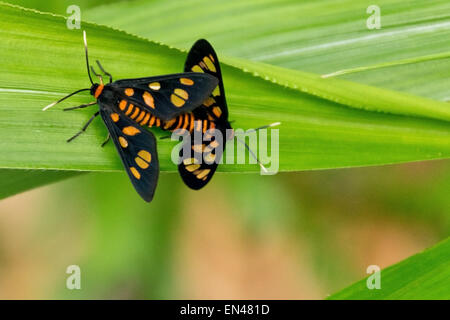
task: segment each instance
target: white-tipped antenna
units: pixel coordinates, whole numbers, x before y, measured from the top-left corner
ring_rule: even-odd
[[[91,89],[89,88],[84,88],[86,89],[81,89],[74,92],[52,103],[43,108],[42,111],[45,111],[50,108],[66,99],[80,92],[84,91],[88,91]]]
[[[41,110],[44,111],[45,111],[50,108],[77,93],[90,90],[90,88],[84,88],[86,89],[81,89],[74,92],[48,105]],[[91,83],[94,84],[91,77],[89,69],[88,53],[87,42],[86,33],[83,29],[83,37],[85,52],[87,69],[89,78]]]
[[[87,31],[83,30],[83,39],[85,48],[87,48],[87,39],[86,32]]]
[[[265,173],[269,172],[267,170],[254,153],[245,142],[246,141],[241,140],[239,137],[235,136],[235,137],[237,140],[238,141],[244,145],[249,152],[252,157],[256,160],[258,164]]]
[[[45,111],[50,108],[57,104],[56,100],[55,102],[52,103],[43,108],[42,111]]]
[[[266,168],[264,166],[259,160],[258,158],[250,148],[243,140],[236,136],[235,137],[238,141],[244,145],[249,152],[252,157],[256,160],[258,164],[265,173],[267,173],[268,172]],[[280,122],[274,122],[274,123],[267,125],[262,126],[254,129],[247,130],[245,134],[257,131],[263,129],[280,125],[282,123]]]
[[[87,31],[83,30],[83,38],[85,51],[86,63],[87,70],[88,74],[91,84],[94,84],[92,79],[91,77],[89,65],[88,53],[88,49],[87,40],[86,32]]]
[[[250,133],[256,131],[267,128],[277,126],[281,124],[281,122],[277,122],[267,125],[262,126],[254,129],[249,129],[251,130],[246,131],[246,133]]]

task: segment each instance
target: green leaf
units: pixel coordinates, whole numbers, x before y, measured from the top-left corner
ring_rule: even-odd
[[[259,77],[230,65],[223,64],[224,77],[233,125],[238,128],[250,128],[280,120],[280,170],[285,171],[385,164],[398,162],[445,158],[450,155],[450,124],[430,118],[449,119],[447,106],[440,102],[331,79],[322,79],[318,76],[256,63],[248,63],[249,71],[258,72]],[[4,68],[0,78],[0,147],[0,168],[96,171],[122,171],[122,165],[111,143],[103,149],[99,147],[108,133],[99,119],[84,134],[68,145],[65,140],[76,132],[94,111],[89,110],[62,112],[61,108],[93,101],[87,94],[80,94],[46,112],[41,111],[42,107],[60,97],[77,89],[89,86],[85,66],[80,30],[67,30],[64,17],[40,13],[0,3],[0,28],[3,40],[0,46],[0,59]],[[83,23],[83,28],[87,31],[91,62],[98,58],[116,79],[180,72],[186,55],[178,50],[99,25]],[[158,144],[161,171],[175,171],[176,167],[170,160],[170,152],[175,143],[162,139]],[[258,171],[257,165],[221,165],[220,171]],[[242,68],[246,61],[229,57],[223,60]],[[159,130],[152,130],[158,136],[165,134]],[[179,32],[189,36],[189,32],[180,28]],[[398,115],[375,112],[374,110],[394,113]],[[277,83],[265,80],[266,75]]]
[[[450,4],[447,0],[427,1],[382,0],[375,2],[345,0],[337,2],[333,0],[307,1],[250,0],[246,1],[232,0],[226,1],[186,0],[181,4],[175,0],[152,2],[140,0],[107,5],[88,10],[85,16],[89,20],[104,23],[155,40],[181,48],[188,49],[197,38],[206,38],[212,42],[222,55],[244,58],[292,69],[339,77],[364,83],[407,92],[441,100],[450,100],[450,79],[444,71],[450,69],[450,20],[448,15]],[[369,30],[365,24],[370,15],[366,13],[367,6],[377,4],[381,12],[381,29]]]
[[[45,12],[53,12],[51,13],[66,15],[67,13],[67,8],[72,5],[76,5],[80,8],[82,19],[85,9],[101,5],[101,4],[110,3],[116,2],[121,0],[77,0],[76,3],[72,0],[49,0],[45,1],[37,0],[11,0],[7,2],[24,7],[34,9]]]
[[[333,295],[328,299],[439,299],[446,300],[450,299],[450,261],[449,257],[450,247],[450,237],[442,242],[435,246],[411,257],[397,264],[381,270],[381,289],[375,289],[369,290],[367,287],[366,278]]]

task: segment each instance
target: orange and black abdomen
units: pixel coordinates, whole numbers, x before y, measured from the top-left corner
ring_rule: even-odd
[[[164,121],[147,111],[123,99],[119,103],[119,108],[126,116],[142,126],[155,127],[159,127],[164,130],[173,132],[178,129],[182,130],[186,130],[191,133],[195,130],[205,132],[210,129],[214,129],[215,125],[213,121],[202,119],[196,119],[192,112],[182,114],[170,120]]]
[[[164,121],[163,125],[161,127],[165,130],[172,132],[176,130],[185,130],[191,133],[195,131],[194,130],[205,133],[207,130],[216,128],[214,122],[208,120],[195,118],[197,117],[191,112],[182,114],[168,121]]]

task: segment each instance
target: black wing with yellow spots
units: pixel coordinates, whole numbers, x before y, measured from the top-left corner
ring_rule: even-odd
[[[195,43],[188,54],[185,64],[185,72],[193,71],[202,74],[209,74],[215,76],[220,81],[209,97],[206,98],[200,106],[192,111],[196,120],[200,119],[204,121],[213,122],[216,129],[222,133],[222,139],[209,141],[205,141],[200,145],[195,145],[194,137],[191,133],[191,139],[192,151],[191,155],[182,153],[186,146],[180,150],[180,154],[181,162],[178,167],[179,172],[183,180],[187,186],[193,189],[200,189],[206,185],[210,180],[215,172],[222,157],[226,139],[227,139],[226,129],[231,129],[228,119],[228,113],[220,65],[216,53],[210,44],[206,40],[202,39]]]
[[[121,113],[116,111],[114,106],[105,104],[100,102],[100,113],[119,154],[132,183],[136,190],[143,199],[148,202],[152,200],[157,184],[159,172],[159,165],[155,138],[152,133],[138,126]]]
[[[110,85],[115,92],[120,101],[125,101],[146,110],[162,120],[169,120],[174,118],[180,114],[188,112],[199,106],[211,93],[217,86],[218,80],[215,76],[207,74],[203,74],[192,72],[183,73],[152,77],[119,80],[114,82]]]
[[[209,42],[204,39],[199,39],[192,47],[188,54],[185,64],[184,70],[187,72],[192,72],[208,74],[215,77],[219,80],[217,88],[215,87],[210,96],[204,100],[202,106],[194,111],[200,116],[205,111],[209,114],[211,120],[228,121],[228,110],[225,95],[224,86],[222,78],[221,70],[218,58],[213,48]]]
[[[180,151],[180,164],[177,166],[181,177],[184,182],[189,188],[197,190],[203,188],[211,179],[217,168],[222,156],[224,148],[223,140],[225,137],[225,130],[219,126],[215,130],[221,130],[223,139],[215,139],[215,136],[207,137],[211,141],[202,141],[198,145],[194,139],[195,135],[191,134],[189,139],[185,142],[185,146]],[[184,154],[184,150],[189,150],[190,147],[191,151]],[[205,135],[208,136],[208,130]]]

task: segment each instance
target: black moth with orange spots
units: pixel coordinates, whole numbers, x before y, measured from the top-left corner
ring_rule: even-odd
[[[208,74],[215,76],[219,81],[218,85],[211,94],[201,105],[190,112],[195,123],[202,124],[202,126],[194,126],[194,130],[200,130],[202,127],[202,133],[205,134],[204,140],[197,144],[194,140],[195,134],[190,135],[191,141],[187,141],[191,146],[191,154],[183,155],[184,147],[180,151],[180,157],[182,161],[178,166],[179,172],[183,180],[188,187],[198,190],[205,186],[210,180],[216,170],[224,149],[226,141],[232,138],[234,134],[228,119],[228,111],[225,96],[224,88],[220,66],[216,53],[210,44],[206,40],[202,39],[196,42],[189,52],[185,64],[184,72],[190,71]],[[214,136],[208,137],[208,129],[219,130],[223,139],[218,139]],[[204,161],[197,161],[202,158]]]
[[[232,136],[226,136],[226,130],[231,128],[227,119],[228,115],[219,63],[213,48],[206,40],[200,40],[195,43],[188,55],[184,73],[142,78],[112,81],[112,76],[102,68],[101,63],[97,63],[103,74],[109,77],[109,83],[104,84],[101,76],[91,66],[91,71],[101,79],[99,84],[93,83],[89,69],[86,36],[84,32],[86,60],[89,78],[92,84],[91,88],[78,90],[44,108],[45,110],[79,92],[89,90],[97,101],[63,110],[79,109],[98,104],[100,110],[95,113],[78,133],[68,140],[68,143],[81,134],[99,114],[102,118],[109,132],[108,138],[102,146],[112,139],[133,185],[141,197],[148,202],[152,200],[157,183],[159,172],[159,167],[155,136],[144,128],[154,126],[172,132],[176,130],[192,133],[196,130],[204,133],[210,130],[219,130],[227,140]],[[224,142],[212,138],[200,145],[192,145],[192,154],[184,156],[181,149],[180,154],[179,172],[186,185],[193,189],[200,189],[210,180],[216,169],[224,147]],[[196,159],[218,160],[206,163]]]

